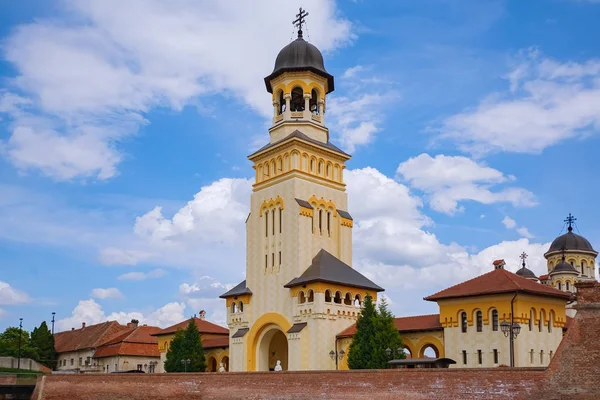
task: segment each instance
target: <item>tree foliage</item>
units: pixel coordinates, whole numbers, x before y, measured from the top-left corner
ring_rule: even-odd
[[[383,369],[388,367],[388,362],[393,358],[406,358],[402,350],[402,342],[400,336],[394,323],[394,316],[388,309],[387,302],[382,297],[377,310],[371,296],[367,293],[363,303],[363,307],[356,323],[357,331],[354,335],[348,353],[348,365],[350,369]],[[388,355],[386,351],[389,348],[393,353]]]
[[[169,346],[164,366],[166,372],[204,372],[206,369],[206,362],[201,340],[201,336],[192,318],[186,329],[177,331]],[[181,361],[184,360],[190,360],[186,367]]]
[[[55,346],[54,338],[45,321],[43,321],[39,328],[35,328],[31,334],[31,346],[36,349],[38,358],[35,360],[52,369],[55,369],[57,357]]]
[[[16,359],[19,355],[19,333],[20,329],[17,327],[8,327],[4,332],[0,334],[0,356],[15,357]],[[30,358],[35,360],[39,359],[37,351],[31,344],[29,333],[25,330],[21,330],[20,353],[21,358]]]

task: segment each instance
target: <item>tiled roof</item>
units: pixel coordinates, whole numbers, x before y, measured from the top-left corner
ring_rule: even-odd
[[[426,301],[437,301],[443,299],[477,296],[483,295],[518,292],[544,296],[558,297],[563,298],[569,298],[569,294],[548,286],[537,283],[517,275],[504,269],[497,269],[446,289],[424,298]]]
[[[317,255],[313,258],[312,263],[302,274],[300,277],[295,278],[283,287],[289,288],[313,282],[323,282],[334,283],[354,287],[368,289],[378,292],[385,290],[377,285],[354,269],[322,248]]]
[[[424,315],[404,317],[395,318],[394,322],[396,327],[400,333],[405,332],[441,330],[443,329],[439,320],[439,314],[434,314],[430,315]],[[338,338],[351,337],[356,333],[356,324],[354,324],[341,332],[337,336]]]
[[[229,335],[229,330],[223,327],[199,318],[193,318],[194,321],[198,329],[201,334],[216,334]],[[158,332],[152,334],[153,336],[157,336],[175,333],[179,330],[184,330],[188,325],[190,320],[189,319],[179,323],[166,328]]]
[[[281,143],[291,139],[300,139],[323,148],[330,150],[348,157],[350,157],[350,155],[346,153],[330,142],[329,141],[325,143],[319,141],[311,138],[302,132],[298,130],[294,130],[291,134],[278,141],[273,143],[269,143],[258,150],[249,156],[247,157],[250,159],[257,154],[261,152],[274,147]]]
[[[99,345],[93,357],[98,358],[119,355],[144,356],[154,356],[159,357],[158,346],[158,341],[157,337],[152,335],[160,331],[162,328],[151,326],[129,327],[126,332],[119,333],[108,339],[100,346]]]
[[[229,347],[229,336],[222,336],[224,337],[213,338],[204,340],[203,338],[202,341],[202,347],[205,349],[216,348],[225,347]]]
[[[128,329],[127,326],[124,326],[115,321],[108,321],[100,324],[85,326],[87,327],[68,331],[59,332],[54,335],[55,341],[55,346],[57,353],[61,353],[86,349],[91,349],[96,348],[102,344],[108,339]]]
[[[549,276],[548,274],[544,274],[546,275],[541,275],[539,276],[539,280],[542,281],[547,280]]]

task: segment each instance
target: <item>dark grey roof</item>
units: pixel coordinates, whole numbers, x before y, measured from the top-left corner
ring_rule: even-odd
[[[339,215],[343,218],[351,220],[353,220],[353,219],[350,214],[346,211],[338,209],[337,211]]]
[[[566,250],[578,250],[595,252],[595,251],[589,241],[585,238],[572,232],[572,228],[568,228],[570,229],[567,233],[560,236],[555,239],[552,243],[547,253],[545,254],[556,251],[560,251],[564,248]]]
[[[282,139],[278,141],[273,143],[269,143],[247,157],[252,158],[254,155],[277,145],[286,140],[293,138],[298,138],[306,141],[310,143],[324,148],[350,157],[350,155],[346,153],[330,142],[324,143],[317,140],[311,138],[306,135],[298,130],[295,130],[289,135]]]
[[[225,298],[235,296],[247,294],[252,294],[252,292],[246,285],[246,280],[244,280],[233,288],[219,297],[221,298]]]
[[[392,360],[387,363],[393,365],[401,365],[422,364],[436,364],[436,363],[448,365],[451,364],[456,364],[455,360],[448,358],[412,358],[408,359],[402,359]]]
[[[300,36],[281,50],[276,58],[274,69],[272,73],[264,79],[268,92],[272,94],[272,89],[270,81],[284,72],[295,71],[311,71],[327,79],[328,85],[328,93],[334,90],[334,77],[328,73],[325,68],[322,54],[317,47],[307,42]]]
[[[570,263],[566,262],[563,257],[563,260],[554,267],[550,274],[551,275],[559,273],[570,273],[579,274],[579,273]]]
[[[306,321],[302,323],[297,323],[293,324],[291,328],[286,332],[288,333],[297,333],[303,330],[307,325]]]
[[[240,328],[242,329],[238,329],[232,337],[233,338],[240,338],[244,336],[250,329],[248,328]]]
[[[326,282],[339,284],[354,287],[368,289],[378,292],[385,290],[374,283],[354,269],[322,248],[317,255],[313,258],[312,263],[301,276],[294,279],[283,287],[289,288],[313,282]]]
[[[300,206],[303,207],[312,209],[313,208],[312,206],[308,201],[295,198],[295,199]]]
[[[529,269],[524,266],[517,271],[516,270],[516,275],[518,275],[525,278],[532,279],[538,279],[536,275]]]

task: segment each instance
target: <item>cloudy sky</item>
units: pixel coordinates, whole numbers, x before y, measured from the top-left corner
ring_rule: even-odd
[[[292,20],[300,4],[310,12],[305,37],[323,51],[327,70],[336,77],[336,90],[329,98],[327,119],[333,141],[354,155],[345,174],[354,226],[354,267],[384,287],[396,316],[438,312],[436,305],[420,300],[425,296],[490,270],[494,259],[506,258],[509,270],[517,270],[519,253],[528,252],[530,269],[544,273],[543,253],[564,227],[563,220],[570,211],[578,217],[577,227],[598,249],[600,242],[597,172],[600,168],[600,49],[597,43],[600,2],[592,0],[437,0],[367,1],[332,0],[274,1],[130,0],[40,1],[5,2],[0,13],[0,329],[17,324],[20,316],[29,330],[56,311],[58,331],[114,318],[124,323],[134,317],[163,327],[205,309],[210,320],[224,324],[225,308],[217,296],[245,277],[245,226],[254,173],[246,156],[267,142],[271,101],[261,78],[270,74],[277,52],[293,38]]]

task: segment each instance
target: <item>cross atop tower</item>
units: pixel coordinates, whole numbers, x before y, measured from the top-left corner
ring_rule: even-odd
[[[568,231],[570,232],[573,230],[572,225],[577,219],[570,213],[569,213],[568,217],[563,221],[568,223]]]
[[[305,18],[310,14],[304,10],[300,6],[299,11],[299,12],[300,13],[296,14],[297,19],[293,21],[293,25],[297,27],[298,27],[298,38],[302,38],[303,37],[302,26],[305,22]]]
[[[526,263],[525,259],[526,260],[528,256],[524,251],[519,257],[522,261],[522,266],[525,267]]]

